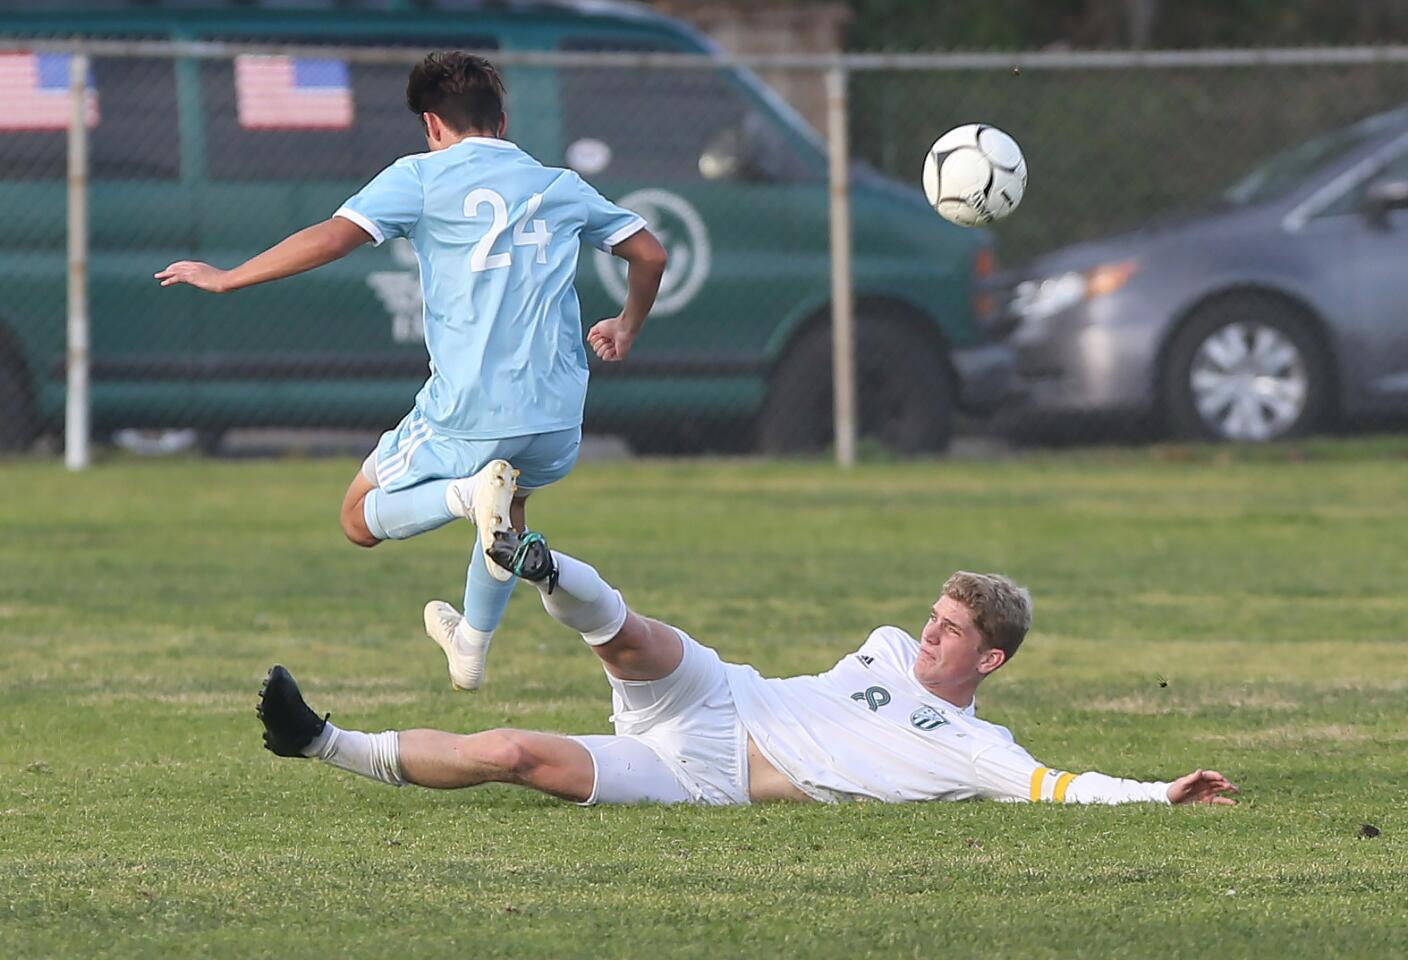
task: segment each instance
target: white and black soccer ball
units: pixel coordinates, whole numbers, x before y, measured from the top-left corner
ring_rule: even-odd
[[[999,129],[986,124],[967,124],[950,130],[935,141],[925,160],[922,176],[923,187],[930,205],[944,218],[958,225],[968,227],[985,225],[1004,218],[1016,209],[1023,196],[1027,180],[1026,161],[1016,141]]]

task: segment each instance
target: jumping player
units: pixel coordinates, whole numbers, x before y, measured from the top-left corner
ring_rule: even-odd
[[[588,372],[574,283],[581,239],[628,261],[628,293],[620,315],[595,323],[585,338],[602,360],[625,360],[655,300],[667,257],[640,217],[609,202],[572,171],[544,166],[507,140],[503,82],[488,60],[458,52],[431,53],[409,74],[408,108],[420,117],[430,151],[396,160],[324,222],[306,228],[230,271],[193,261],[178,261],[154,275],[165,286],[185,283],[217,294],[302,273],[346,256],[363,244],[408,237],[419,258],[430,374],[408,415],[378,443],[348,487],[341,509],[341,526],[352,543],[369,548],[387,539],[406,539],[463,517],[476,523],[482,549],[473,550],[467,574],[463,618],[453,615],[452,683],[472,691],[482,682],[488,648],[515,584],[511,574],[484,561],[495,534],[524,527],[524,500],[530,492],[564,478],[577,460]]]
[[[1005,577],[961,572],[948,578],[917,640],[895,626],[875,629],[862,646],[824,674],[765,680],[752,666],[729,663],[676,627],[636,614],[590,565],[548,549],[540,535],[509,532],[496,538],[492,559],[536,584],[549,615],[578,632],[601,660],[612,689],[614,735],[569,736],[505,729],[465,735],[422,729],[367,734],[338,728],[309,709],[289,671],[275,665],[264,682],[258,707],[266,748],[283,757],[311,757],[385,783],[451,789],[493,782],[517,784],[582,804],[653,802],[722,805],[776,799],[834,802],[865,798],[891,802],[985,798],[1014,801],[1117,804],[1130,802],[1231,804],[1236,787],[1218,772],[1198,770],[1171,782],[1141,782],[1090,772],[1076,774],[1048,768],[1017,744],[1006,729],[976,717],[974,695],[981,682],[1014,656],[1031,624],[1030,595]]]

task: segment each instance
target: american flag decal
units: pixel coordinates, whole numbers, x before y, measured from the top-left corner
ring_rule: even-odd
[[[296,58],[284,56],[239,56],[234,62],[238,122],[242,128],[252,130],[333,130],[350,128],[354,120],[354,106],[348,65],[342,60]]]
[[[70,108],[69,79],[71,56],[67,54],[0,53],[0,131],[55,131],[68,129]],[[90,68],[87,80],[85,110],[87,127],[95,127],[100,121],[98,96]]]

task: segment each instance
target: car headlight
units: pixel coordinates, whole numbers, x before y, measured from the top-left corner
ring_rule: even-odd
[[[1063,273],[1040,279],[1024,281],[1016,287],[1011,304],[1012,312],[1023,320],[1039,321],[1055,315],[1083,301],[1111,294],[1124,286],[1137,270],[1137,262],[1132,259],[1097,266],[1085,271]]]

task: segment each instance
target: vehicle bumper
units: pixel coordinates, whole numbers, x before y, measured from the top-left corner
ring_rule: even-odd
[[[1119,322],[1109,311],[1115,305],[1086,303],[1037,323],[1025,321],[1017,326],[1009,340],[1015,351],[1018,380],[1012,405],[1040,412],[1079,414],[1141,415],[1154,409],[1157,403],[1158,384],[1156,373],[1160,339],[1154,324]]]
[[[954,349],[949,354],[957,380],[958,404],[965,412],[979,414],[990,413],[1010,397],[1017,384],[1015,355],[1010,347],[1002,343],[991,343]]]

